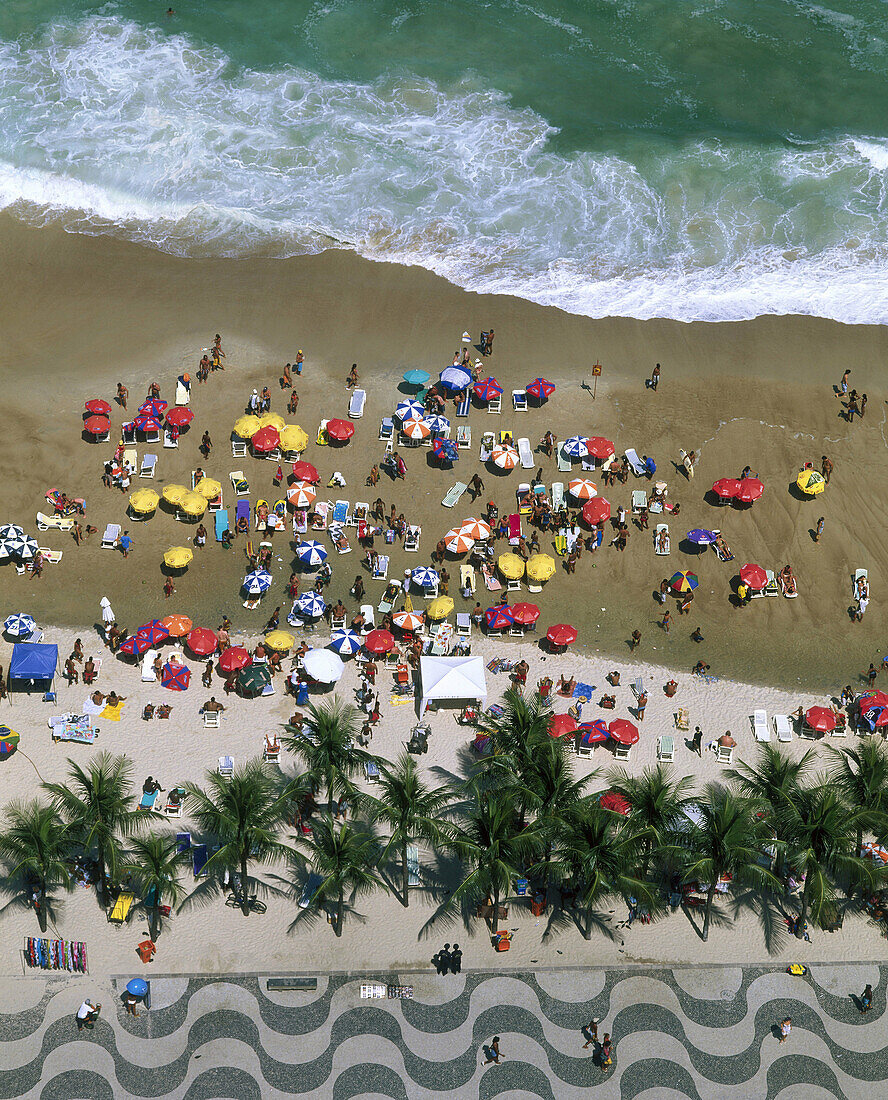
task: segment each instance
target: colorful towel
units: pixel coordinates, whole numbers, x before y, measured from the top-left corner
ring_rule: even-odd
[[[113,721],[121,721],[121,715],[124,703],[120,702],[115,706],[107,704],[99,716],[102,719]]]
[[[412,696],[405,695],[403,696],[390,696],[390,704],[393,706],[398,706],[405,705],[414,701]]]
[[[573,692],[573,697],[576,698],[583,696],[587,701],[591,701],[595,689],[594,685],[590,685],[585,683],[577,683]]]

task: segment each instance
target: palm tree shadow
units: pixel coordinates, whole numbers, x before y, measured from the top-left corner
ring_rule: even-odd
[[[695,907],[684,905],[682,909],[691,926],[702,941],[703,937],[703,926],[705,915],[705,906]],[[710,924],[710,931],[713,927],[722,928],[729,928],[733,925],[731,919],[720,905],[714,899],[711,911]]]
[[[774,955],[782,951],[790,940],[790,935],[788,923],[789,917],[785,909],[773,895],[750,889],[733,898],[733,915],[735,919],[743,908],[756,914],[761,927],[766,948],[769,954]]]
[[[440,851],[435,853],[435,865],[423,868],[423,882],[425,897],[435,902],[434,911],[420,928],[417,938],[422,941],[440,933],[441,929],[450,927],[460,921],[467,934],[471,934],[477,918],[473,915],[478,901],[465,897],[457,907],[451,903],[452,894],[463,879],[464,866],[456,855]]]
[[[541,938],[543,943],[548,943],[554,936],[568,931],[572,928],[579,932],[586,939],[586,929],[583,924],[580,909],[572,911],[559,906],[553,907]],[[599,910],[592,910],[587,914],[588,918],[589,939],[593,931],[614,942],[617,938],[617,930],[611,923],[612,919],[609,914]]]
[[[0,888],[1,893],[9,895],[4,904],[0,905],[0,916],[10,913],[19,912],[25,912],[33,909],[27,884],[18,883],[14,884],[7,879]],[[46,918],[48,927],[57,925],[64,915],[64,900],[56,898],[47,894],[46,901]]]

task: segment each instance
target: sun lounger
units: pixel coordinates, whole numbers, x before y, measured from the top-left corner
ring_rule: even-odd
[[[456,440],[458,449],[471,449],[471,427],[467,425],[457,426],[457,436]]]
[[[163,809],[163,813],[170,818],[180,818],[182,815],[184,801],[188,793],[184,788],[178,787],[172,790],[168,793],[166,802]],[[172,796],[175,793],[178,797],[178,801],[173,801]]]
[[[632,470],[636,477],[647,476],[647,469],[644,463],[639,458],[636,451],[630,448],[625,451],[625,456]]]
[[[500,414],[502,406],[502,395],[498,394],[487,402],[487,412],[490,414]]]
[[[331,524],[330,529],[330,536],[334,547],[341,556],[352,552],[352,548],[345,532],[345,528],[340,524]]]
[[[529,438],[525,437],[521,437],[517,441],[520,462],[522,469],[532,469],[535,465],[533,454]]]
[[[404,543],[403,548],[405,552],[418,552],[421,533],[421,526],[415,525],[409,525],[406,530],[404,538]]]
[[[564,500],[564,484],[560,482],[552,482],[551,507],[553,512],[557,512],[562,508]]]
[[[55,550],[45,547],[38,547],[38,551],[41,555],[45,564],[58,564],[61,562],[63,555],[63,551],[59,550]]]
[[[390,560],[389,555],[378,555],[375,560],[371,574],[371,579],[387,579]]]
[[[157,800],[158,793],[155,789],[154,791],[142,793],[138,808],[141,810],[152,810]]]
[[[517,546],[522,535],[522,527],[520,514],[514,513],[509,515],[508,520],[508,537],[510,545]]]
[[[468,613],[459,612],[456,616],[456,635],[459,637],[471,637],[472,629],[471,618]]]
[[[226,755],[220,757],[218,763],[218,774],[222,776],[230,776],[233,772],[234,762],[231,756]]]
[[[191,850],[191,834],[186,832],[186,833],[176,833],[177,851],[178,854],[183,854]]]
[[[775,597],[779,594],[780,590],[775,573],[772,569],[766,569],[766,576],[767,580],[763,592],[764,596],[771,596]]]
[[[864,585],[868,590],[868,573],[866,569],[857,569],[853,575],[852,584],[852,598],[858,599],[860,595],[860,582],[864,581]]]
[[[725,765],[732,766],[733,762],[733,746],[723,746],[715,744],[716,763]]]
[[[689,730],[689,711],[685,708],[679,708],[674,715],[674,724],[676,729],[685,731]]]
[[[358,526],[362,523],[366,524],[369,520],[369,513],[370,507],[368,502],[364,502],[356,501],[351,516],[347,522],[349,526]]]
[[[360,607],[360,613],[364,616],[364,623],[361,632],[365,635],[371,632],[375,627],[375,619],[374,608],[370,604],[365,604]]]
[[[559,445],[556,451],[556,458],[558,471],[567,473],[571,471],[572,467],[572,461],[569,455],[564,452],[562,447]]]
[[[121,527],[116,524],[108,524],[102,537],[101,544],[101,548],[107,548],[114,549],[121,532]]]
[[[243,471],[239,470],[230,473],[230,479],[234,491],[237,497],[245,497],[250,495],[250,486],[244,475]]]
[[[670,554],[671,545],[668,525],[664,523],[656,526],[653,539],[654,543],[655,551],[657,555],[665,556]]]
[[[378,437],[380,441],[387,442],[393,440],[394,434],[394,423],[392,417],[384,417],[381,421]]]
[[[325,446],[329,445],[329,440],[326,433],[326,427],[329,420],[325,419],[321,421],[318,429],[316,443],[320,446]]]
[[[323,879],[319,874],[312,872],[307,879],[299,899],[298,904],[301,909],[308,909],[319,889],[323,883]]]
[[[358,419],[363,417],[366,400],[366,391],[363,389],[355,389],[352,393],[349,405],[348,415],[352,419]]]
[[[163,447],[166,449],[178,449],[179,445],[178,435],[174,435],[172,429],[166,428],[163,433]]]
[[[616,742],[614,746],[614,759],[624,761],[630,761],[632,746],[623,745],[618,742]]]
[[[460,564],[460,589],[474,594],[476,590],[476,576],[474,568],[467,563]]]
[[[137,470],[139,465],[138,458],[138,452],[136,448],[129,448],[124,450],[123,455],[123,465],[129,468],[133,472]]]
[[[316,502],[313,509],[311,524],[311,529],[315,531],[328,529],[329,515],[332,506],[330,502],[323,502]]]
[[[408,888],[416,888],[421,885],[419,851],[416,845],[406,845],[407,869],[407,882]]]
[[[336,500],[330,522],[333,524],[344,525],[348,522],[349,508],[349,502],[344,500]]]
[[[159,651],[155,649],[148,649],[142,657],[141,668],[141,682],[156,682],[157,677],[153,667],[153,664],[157,657]]]
[[[402,586],[400,581],[393,581],[392,584],[395,585],[398,591],[389,600],[382,598],[376,608],[381,614],[385,614],[391,611],[401,594]]]
[[[379,767],[375,760],[367,760],[364,764],[364,770],[366,779],[371,783],[378,783],[380,779],[380,772]]]
[[[631,508],[632,514],[637,514],[647,508],[647,493],[643,490],[633,490],[631,497]]]
[[[66,532],[72,530],[74,524],[74,520],[57,516],[48,516],[39,511],[36,514],[36,521],[38,530],[45,531],[49,529],[57,529]]]
[[[517,412],[526,412],[528,407],[526,390],[513,390],[512,393],[513,409]]]
[[[471,401],[471,390],[468,388],[460,395],[456,409],[456,416],[461,418],[468,417]]]
[[[209,857],[206,843],[191,846],[193,874],[195,878],[202,876]]]
[[[449,489],[442,501],[443,506],[450,508],[454,507],[459,501],[467,489],[467,485],[461,482],[457,482]]]
[[[214,517],[215,531],[215,537],[217,542],[221,542],[224,532],[229,529],[229,515],[227,509],[222,508],[216,512]]]
[[[232,457],[238,458],[242,458],[246,457],[247,442],[236,437],[232,436],[231,441]]]
[[[190,392],[189,387],[179,380],[177,380],[175,404],[178,406],[186,406],[189,404],[190,396]]]
[[[787,743],[791,742],[792,738],[792,724],[788,715],[774,715],[773,721],[778,742]]]
[[[135,898],[133,894],[122,890],[118,895],[114,905],[108,916],[108,921],[111,923],[122,924],[126,922]]]
[[[766,710],[755,710],[751,718],[754,737],[757,742],[770,742],[770,734]]]
[[[673,736],[663,734],[658,739],[658,745],[657,756],[659,761],[673,763],[675,749]]]
[[[720,548],[715,541],[711,545],[720,561],[727,562],[734,560],[734,555],[726,543],[723,543],[724,549]],[[713,530],[713,534],[716,536],[720,536],[720,530]]]

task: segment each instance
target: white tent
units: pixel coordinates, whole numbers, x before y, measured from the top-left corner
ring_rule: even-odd
[[[441,700],[474,700],[483,701],[487,699],[486,676],[484,662],[481,656],[424,656],[419,659],[423,696],[420,714],[424,714],[430,701]]]

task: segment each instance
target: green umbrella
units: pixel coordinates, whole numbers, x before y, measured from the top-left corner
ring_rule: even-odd
[[[241,691],[246,694],[253,694],[262,690],[272,681],[267,666],[260,664],[252,664],[242,669],[239,674],[238,681]]]
[[[0,725],[0,759],[10,755],[15,751],[20,739],[20,735],[5,725]]]

